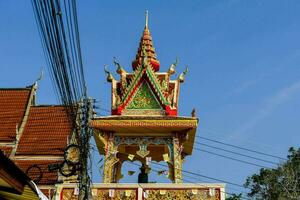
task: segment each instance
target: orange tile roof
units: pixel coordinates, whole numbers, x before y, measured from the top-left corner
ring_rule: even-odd
[[[24,88],[20,89],[0,89],[0,141],[14,141],[16,136],[16,125],[20,125],[22,121],[30,95],[31,88]]]
[[[48,169],[48,165],[50,164],[59,163],[59,164],[63,161],[51,160],[14,160],[14,162],[25,174],[29,167],[36,165],[40,168],[42,173],[36,168],[31,168],[33,169],[29,170],[27,175],[33,180],[34,180],[42,174],[41,179],[37,184],[42,185],[51,185],[57,183],[58,173],[57,171],[51,171],[51,173]]]
[[[71,133],[72,129],[70,122],[63,106],[55,106],[51,105],[43,106],[36,106],[30,105],[28,114],[22,134],[17,147],[16,157],[12,158],[14,163],[26,173],[26,170],[33,165],[37,165],[41,168],[43,176],[41,180],[38,184],[45,185],[52,185],[57,183],[57,171],[51,172],[47,169],[49,164],[60,163],[63,161],[57,159],[49,160],[18,160],[17,156],[29,156],[28,159],[32,156],[62,156],[67,145],[67,140]],[[0,89],[0,142],[5,142],[0,147],[6,156],[9,156],[13,147],[10,145],[14,142],[16,135],[16,124],[20,125],[23,119],[31,92],[31,88],[24,88],[20,89]],[[36,169],[27,175],[33,179],[36,178],[38,171]]]
[[[70,135],[72,130],[70,122],[63,106],[32,106],[30,109],[28,118],[22,135],[20,139],[16,154],[17,155],[62,155],[67,145],[67,140]]]
[[[0,150],[2,151],[5,156],[9,157],[11,152],[13,148],[12,146],[0,146]]]

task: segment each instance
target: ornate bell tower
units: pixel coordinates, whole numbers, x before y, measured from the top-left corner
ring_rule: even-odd
[[[128,72],[116,61],[114,62],[117,67],[116,71],[120,77],[117,81],[106,68],[107,80],[112,84],[111,93],[112,98],[111,107],[111,116],[99,117],[95,118],[92,122],[95,135],[95,139],[100,153],[105,156],[103,180],[104,183],[117,183],[122,177],[121,168],[124,161],[140,161],[144,169],[152,161],[162,162],[167,162],[169,168],[168,177],[175,183],[182,183],[182,161],[186,155],[192,155],[195,134],[198,124],[198,120],[195,116],[189,117],[184,117],[178,116],[178,103],[180,88],[180,84],[184,82],[184,77],[187,72],[187,69],[179,75],[177,79],[170,79],[175,72],[177,61],[170,66],[167,72],[160,72],[160,63],[157,58],[151,35],[148,26],[148,13],[146,13],[146,21],[144,30],[141,38],[136,56],[132,64],[132,71]]]

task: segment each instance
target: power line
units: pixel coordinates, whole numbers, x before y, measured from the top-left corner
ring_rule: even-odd
[[[47,64],[50,70],[51,78],[53,82],[61,103],[68,109],[67,112],[69,119],[72,124],[73,128],[79,128],[75,126],[79,122],[80,127],[77,133],[77,140],[80,147],[81,162],[82,170],[80,171],[79,180],[80,196],[83,195],[83,199],[88,199],[90,180],[88,173],[88,157],[90,157],[89,146],[89,142],[92,131],[88,125],[88,122],[91,116],[90,109],[91,102],[87,95],[87,89],[83,71],[83,65],[81,53],[77,15],[76,6],[76,0],[66,0],[62,1],[56,0],[32,0],[33,8],[42,43],[43,48],[45,55]],[[83,113],[78,120],[77,110],[74,106],[76,104]],[[62,8],[64,8],[64,14],[62,9]]]
[[[199,142],[196,141],[195,143],[200,145],[216,149],[226,152],[242,156],[253,159],[268,163],[278,165],[278,163],[263,159],[258,158],[244,154],[236,152],[229,150],[214,146]]]
[[[182,172],[192,175],[193,175],[204,178],[212,180],[217,181],[228,184],[239,187],[244,188],[246,188],[243,185],[228,181],[212,177],[208,176],[202,174],[189,171],[185,170],[182,169]],[[165,167],[164,165],[158,163],[150,162],[156,165],[162,166]]]
[[[199,151],[200,151],[214,155],[225,158],[236,161],[247,164],[255,166],[262,168],[267,168],[269,169],[270,167],[265,166],[258,164],[253,163],[246,161],[245,161],[238,159],[223,155],[209,151],[197,148],[197,147],[194,148]]]
[[[207,137],[199,136],[196,135],[197,138],[199,138],[209,141],[224,145],[239,149],[254,153],[260,154],[266,156],[272,157],[277,159],[286,160],[288,159],[277,156],[269,154],[254,150],[247,148],[242,147],[223,142],[208,138]]]
[[[201,133],[209,133],[209,137],[213,136],[211,135],[217,136],[217,137],[226,135],[228,132],[229,131],[224,131],[208,129],[203,127],[200,128]],[[268,144],[264,142],[260,142],[251,140],[249,140],[249,137],[246,141],[244,140],[243,139],[243,144],[244,142],[248,144],[257,146],[261,146],[268,149],[268,150],[271,149],[277,149],[278,151],[278,148],[277,148],[273,145]],[[235,137],[231,137],[229,138],[235,141],[239,140],[240,142],[240,139]]]

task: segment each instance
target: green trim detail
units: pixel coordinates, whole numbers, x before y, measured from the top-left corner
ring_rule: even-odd
[[[158,94],[160,98],[163,102],[165,105],[169,105],[171,104],[167,101],[162,93],[162,92],[158,84],[157,83],[157,82],[152,75],[151,70],[150,71],[148,67],[147,66],[146,71],[149,76],[150,80],[154,85],[156,87],[156,91]]]
[[[159,84],[157,78],[155,74],[150,68],[149,66],[146,66],[146,73],[145,73],[148,77],[150,81],[149,85],[150,84],[153,85],[155,89],[156,90],[152,92],[156,92],[160,101],[165,105],[171,105],[166,99],[163,94],[162,91],[163,90],[161,86]],[[120,97],[122,98],[120,102],[116,105],[118,106],[124,103],[127,99],[129,95],[132,91],[137,83],[140,79],[143,74],[144,67],[140,66],[136,69],[133,80],[131,83],[125,91],[125,92],[124,96]],[[149,87],[150,91],[152,90]],[[155,99],[157,100],[156,97]]]
[[[130,87],[127,91],[125,95],[122,97],[122,101],[117,105],[119,105],[123,104],[126,100],[128,96],[129,95],[136,84],[138,80],[139,80],[141,75],[142,75],[143,69],[144,68],[140,67],[140,71],[138,71],[138,72],[135,77],[135,78],[132,82],[129,87]]]

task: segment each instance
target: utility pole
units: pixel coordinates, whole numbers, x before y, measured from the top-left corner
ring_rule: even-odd
[[[89,125],[89,123],[93,116],[93,112],[94,108],[93,103],[93,99],[89,98],[82,98],[82,99],[79,104],[79,124],[79,141],[78,141],[80,149],[80,159],[79,176],[78,174],[79,182],[79,200],[88,200],[90,196],[91,191],[90,186],[91,182],[89,174],[89,167],[90,143],[90,139],[92,135],[92,130]]]

